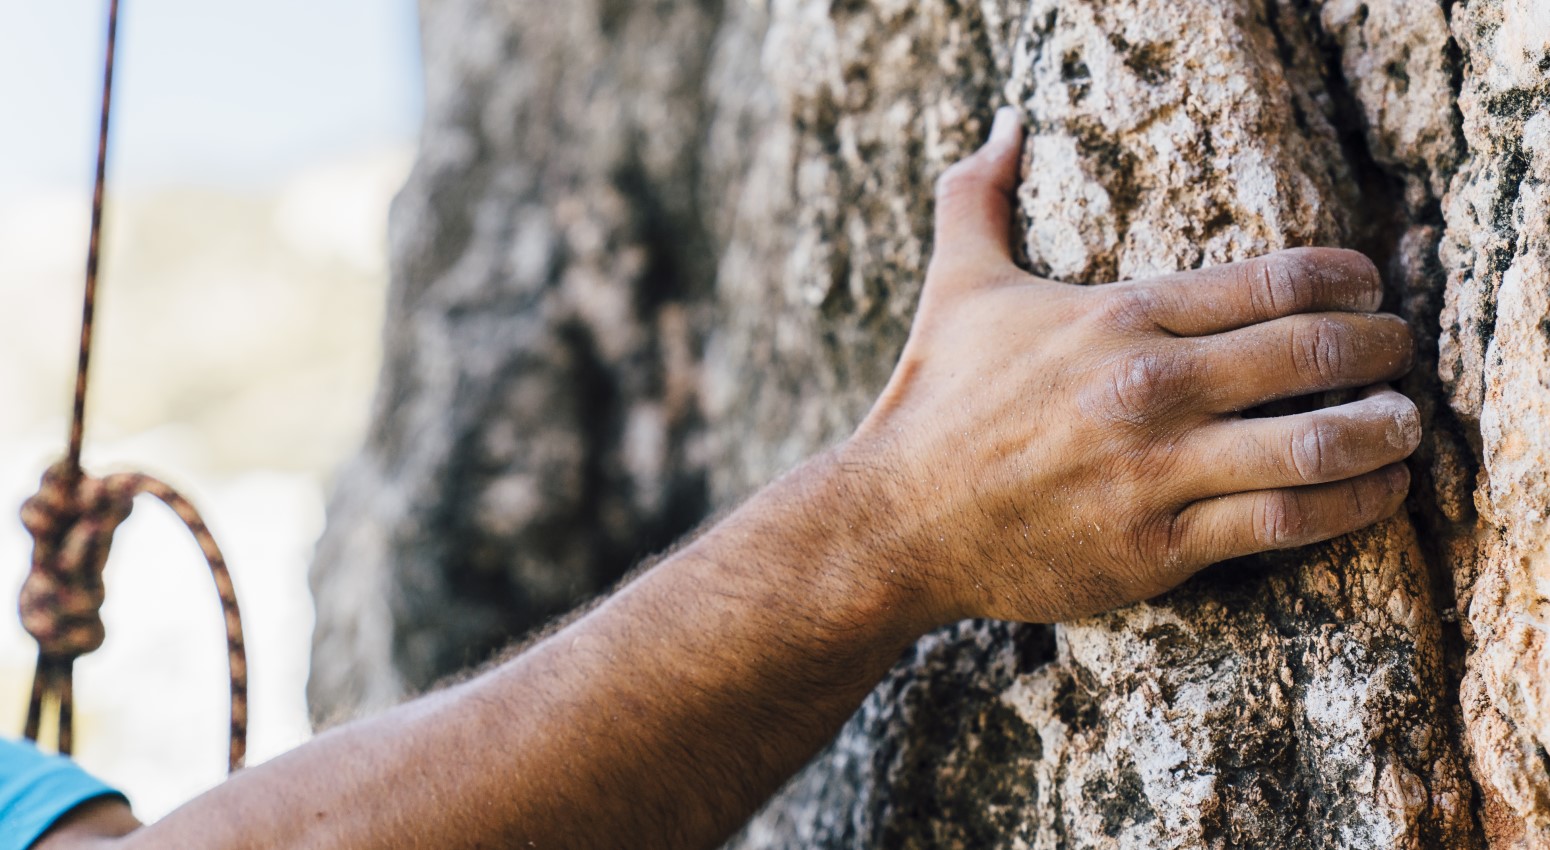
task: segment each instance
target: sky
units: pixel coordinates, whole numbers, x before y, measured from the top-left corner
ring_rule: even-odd
[[[413,141],[422,109],[416,19],[412,0],[121,0],[110,180],[127,189],[191,184],[232,189],[261,188],[318,160],[349,157],[366,149]],[[103,0],[0,0],[0,200],[40,190],[90,187],[107,3]]]
[[[406,175],[423,111],[414,0],[121,0],[101,301],[86,449],[87,466],[98,474],[132,467],[158,474],[191,496],[221,541],[242,601],[250,670],[250,764],[275,756],[309,736],[304,696],[312,616],[306,576],[332,470],[358,443],[376,373],[386,267],[385,224],[389,200]],[[64,443],[94,164],[107,0],[0,0],[0,400],[0,737],[19,733],[35,649],[13,614],[31,548],[15,510]],[[221,626],[201,561],[171,515],[146,503],[118,535],[108,567],[107,644],[77,665],[77,756],[88,769],[127,792],[141,818],[153,819],[223,778],[227,700]]]

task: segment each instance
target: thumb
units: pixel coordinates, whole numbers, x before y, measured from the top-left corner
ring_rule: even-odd
[[[989,139],[977,151],[947,169],[936,183],[935,234],[935,259],[952,263],[982,261],[986,259],[1012,261],[1012,226],[1013,196],[1018,180],[1017,174],[1023,133],[1019,114],[1011,106],[1003,106],[996,112]]]

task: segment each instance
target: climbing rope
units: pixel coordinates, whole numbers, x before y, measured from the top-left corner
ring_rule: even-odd
[[[229,771],[241,768],[246,749],[247,691],[245,650],[237,598],[223,555],[202,518],[190,502],[166,484],[141,473],[121,473],[99,478],[86,474],[81,465],[89,365],[92,343],[119,0],[109,0],[104,80],[79,350],[68,455],[45,472],[38,493],[24,503],[20,516],[34,543],[31,568],[21,591],[19,607],[22,624],[38,643],[39,651],[25,728],[26,738],[38,740],[45,706],[51,703],[57,710],[57,751],[71,753],[73,700],[72,670],[76,659],[100,647],[106,634],[99,612],[104,600],[103,571],[115,529],[128,518],[136,495],[153,495],[174,511],[193,535],[208,562],[224,614],[230,679]]]

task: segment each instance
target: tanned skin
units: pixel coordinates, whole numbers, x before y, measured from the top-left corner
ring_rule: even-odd
[[[1015,112],[1002,110],[985,147],[948,170],[937,186],[936,247],[910,338],[890,383],[853,437],[793,470],[588,613],[496,668],[461,684],[331,731],[284,756],[245,771],[151,826],[137,829],[121,804],[100,804],[52,832],[44,848],[675,848],[716,847],[829,739],[913,641],[933,628],[971,616],[1045,623],[1070,619],[1154,596],[1218,560],[1327,539],[1371,524],[1397,510],[1409,486],[1404,460],[1420,441],[1419,417],[1413,403],[1382,385],[1410,368],[1413,342],[1403,320],[1380,313],[1377,269],[1358,253],[1332,249],[1294,249],[1238,264],[1101,287],[1075,287],[1030,276],[1012,263],[1011,233],[1021,133]],[[1245,419],[1239,413],[1270,401],[1339,388],[1366,388],[1355,401],[1310,413]]]

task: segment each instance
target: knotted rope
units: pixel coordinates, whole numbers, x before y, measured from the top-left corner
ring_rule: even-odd
[[[82,328],[68,456],[45,471],[38,493],[23,504],[21,520],[34,541],[31,569],[21,591],[19,607],[23,626],[40,646],[25,730],[27,738],[38,740],[45,702],[57,704],[58,752],[69,754],[72,748],[73,664],[77,658],[100,647],[106,635],[100,612],[104,599],[103,572],[114,532],[130,515],[135,497],[143,493],[158,498],[180,517],[198,543],[210,567],[223,610],[227,640],[231,695],[229,770],[240,769],[246,751],[247,689],[245,651],[239,609],[232,581],[220,549],[193,504],[163,482],[141,473],[121,473],[98,478],[87,475],[80,466],[96,289],[118,10],[118,0],[110,0],[103,97],[84,298]]]
[[[158,498],[178,515],[198,543],[208,563],[223,610],[227,642],[231,692],[229,769],[239,769],[245,754],[247,716],[245,647],[237,598],[224,557],[194,505],[165,483],[140,473],[120,473],[101,478],[71,474],[66,460],[45,472],[39,492],[23,504],[22,522],[34,539],[32,566],[21,593],[20,610],[23,626],[39,643],[39,658],[27,720],[26,736],[37,739],[45,696],[52,691],[59,704],[59,751],[70,752],[72,701],[71,670],[75,659],[100,647],[106,634],[99,612],[104,600],[103,570],[115,530],[130,514],[135,496],[144,494]]]

